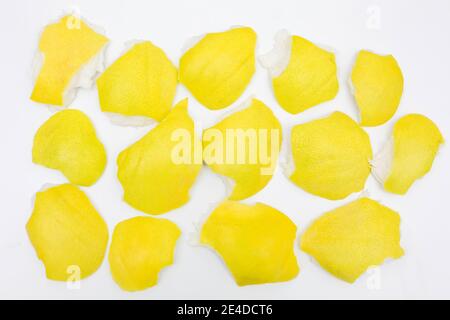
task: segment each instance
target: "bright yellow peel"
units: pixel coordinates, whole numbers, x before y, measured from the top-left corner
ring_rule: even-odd
[[[363,198],[324,214],[311,224],[301,238],[301,249],[312,256],[326,270],[335,276],[345,281],[352,283],[370,267],[380,265],[388,258],[396,259],[401,257],[404,253],[400,245],[400,216],[394,211],[368,198]]]
[[[225,201],[214,210],[203,225],[200,238],[201,243],[213,248],[223,259],[239,286],[287,281],[296,277],[299,270],[293,246],[296,236],[296,226],[289,218],[279,211],[266,205],[259,203],[251,206],[232,201]]]
[[[406,194],[409,189],[416,180],[427,174],[430,170],[440,146],[444,141],[443,137],[437,126],[429,119],[423,115],[415,114],[411,114],[400,118],[394,127],[389,153],[382,156],[390,159],[378,159],[374,162],[374,166],[373,170],[376,177],[380,178],[384,186],[385,190],[397,194]],[[380,161],[388,161],[387,167],[378,166]]]
[[[372,151],[369,136],[355,121],[343,113],[334,111],[330,116],[293,127],[291,134],[291,141],[294,171],[289,177],[294,183],[308,192],[318,196],[332,200],[342,199],[353,193],[363,189],[371,170],[369,162],[372,158]]]
[[[32,152],[32,156],[33,162],[47,167],[61,171],[68,180],[72,183],[80,185],[87,186],[94,184],[102,174],[106,165],[106,155],[104,147],[97,137],[93,126],[90,120],[85,114],[80,111],[71,109],[58,112],[47,120],[38,130],[35,135]]]
[[[403,90],[403,76],[400,68],[395,58],[391,55],[382,56],[368,51],[362,50],[358,54],[351,76],[351,80],[355,98],[360,111],[361,121],[361,126],[376,126],[381,125],[388,121],[395,113],[399,105]]]
[[[62,18],[56,23],[48,25],[44,30],[39,41],[39,53],[42,57],[42,65],[36,80],[34,88],[31,95],[31,100],[41,103],[59,106],[64,106],[70,103],[73,95],[71,86],[78,86],[76,75],[85,67],[98,55],[108,42],[107,38],[91,29],[83,20],[78,17],[69,15]],[[85,80],[90,83],[98,68],[98,62],[90,66],[89,74]],[[83,73],[82,77],[87,76]]]
[[[290,50],[290,54],[286,55],[288,59],[281,57],[281,60],[286,59],[288,63],[279,74],[272,74],[272,83],[275,96],[279,104],[289,113],[296,114],[322,103],[333,99],[337,94],[339,87],[337,76],[337,69],[334,54],[321,48],[309,41],[301,37],[286,35],[284,41],[291,45],[284,45],[284,50]],[[266,68],[271,68],[262,60],[263,64]],[[275,63],[283,63],[279,61]]]
[[[227,107],[239,98],[244,91],[251,79],[255,71],[255,56],[256,34],[251,28],[245,27],[238,27],[224,32],[210,33],[206,35],[180,58],[179,81],[185,85],[198,101],[210,109],[221,109]]]
[[[243,110],[234,113],[212,127],[204,131],[203,138],[204,161],[217,173],[233,180],[235,184],[229,200],[240,200],[251,196],[264,188],[271,179],[277,162],[281,144],[282,134],[281,124],[269,108],[262,102],[256,99],[252,99],[250,105]],[[222,159],[215,159],[217,136],[220,132],[222,145],[218,147],[223,155]],[[242,150],[243,161],[239,160],[238,150]],[[229,139],[233,142],[232,147],[228,147]],[[227,155],[233,149],[234,157]],[[242,134],[243,139],[239,140],[238,134]],[[227,156],[230,156],[231,161],[227,161]]]
[[[35,249],[38,257],[44,263],[47,277],[52,280],[66,281],[73,277],[83,279],[94,273],[100,266],[103,260],[108,240],[108,232],[107,225],[90,202],[86,195],[74,185],[64,184],[47,189],[36,194],[33,212],[26,226],[29,238]]]
[[[109,261],[112,275],[117,284],[123,289],[127,291],[134,291],[143,290],[157,284],[159,272],[165,267],[172,264],[176,242],[181,233],[180,229],[173,223],[168,220],[149,217],[136,217],[121,222],[116,226],[112,237],[112,241],[109,253]]]
[[[175,67],[162,50],[148,41],[144,41],[136,44],[104,71],[97,81],[100,105],[102,111],[127,116],[141,116],[151,118],[155,120],[160,121],[168,114],[172,105],[175,94],[177,83],[177,71]]]
[[[200,161],[195,161],[194,148],[195,140],[194,124],[188,113],[188,102],[186,98],[176,105],[165,119],[138,141],[121,152],[117,158],[118,172],[118,178],[124,190],[124,200],[133,207],[149,214],[161,214],[184,205],[189,199],[189,190],[194,183],[202,165]],[[192,142],[187,149],[189,161],[177,163],[174,159],[173,154],[176,147],[180,142],[176,140],[174,134],[180,130],[189,133]]]

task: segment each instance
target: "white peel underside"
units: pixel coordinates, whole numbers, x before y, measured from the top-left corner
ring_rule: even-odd
[[[282,74],[287,67],[291,58],[292,38],[288,31],[284,30],[279,30],[275,36],[274,45],[271,51],[258,57],[258,60],[262,67],[268,70],[269,74],[272,78],[276,78]]]
[[[372,174],[379,183],[383,185],[391,173],[394,154],[394,140],[392,136],[388,141],[382,148],[376,156],[370,162],[372,169]]]

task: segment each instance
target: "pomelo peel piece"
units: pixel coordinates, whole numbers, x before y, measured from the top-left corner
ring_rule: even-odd
[[[296,277],[299,270],[293,246],[296,236],[296,226],[289,218],[279,211],[269,206],[259,203],[252,205],[248,205],[233,201],[225,201],[218,206],[207,219],[202,228],[200,238],[200,243],[214,249],[222,258],[239,286],[288,281]]]
[[[302,250],[310,255],[326,270],[338,278],[350,283],[355,281],[370,267],[381,265],[388,258],[397,259],[403,256],[404,252],[400,245],[400,216],[394,211],[368,198],[362,198],[322,215],[310,225],[301,237],[300,245]]]
[[[297,114],[322,103],[333,99],[337,94],[339,87],[337,76],[337,69],[334,53],[328,51],[299,36],[292,36],[283,30],[278,33],[275,40],[275,45],[272,51],[260,57],[260,62],[269,72],[271,76],[274,93],[279,104],[288,112],[292,114]]]
[[[441,144],[444,143],[444,139],[439,129],[431,120],[424,116],[419,114],[409,114],[398,120],[394,127],[392,137],[380,153],[377,155],[372,163],[374,175],[380,183],[384,186],[385,190],[395,194],[405,195],[415,181],[423,177],[430,171]]]
[[[291,144],[293,167],[294,169],[290,176],[291,181],[309,193],[331,200],[337,200],[345,198],[352,193],[362,191],[371,170],[370,163],[372,156],[372,150],[368,134],[350,117],[340,112],[334,112],[329,117],[294,126],[291,132]]]
[[[126,125],[146,125],[152,122],[147,120],[161,121],[169,112],[175,96],[177,83],[177,71],[175,67],[162,50],[149,41],[143,41],[136,43],[110,66],[105,71],[97,80],[97,85],[101,110],[112,115],[114,123],[122,123]],[[120,116],[131,118],[120,121]]]
[[[206,35],[194,44],[195,45],[186,51],[180,60],[179,75],[180,82],[191,92],[198,101],[208,108],[213,110],[225,108],[237,100],[242,94],[251,80],[255,71],[255,58],[256,34],[251,28],[245,27],[237,27],[224,32],[210,33]]]
[[[358,54],[351,75],[351,83],[354,96],[360,112],[361,126],[378,126],[383,124],[390,120],[397,110],[400,102],[403,91],[403,84],[404,82],[402,72],[395,58],[391,55],[379,55],[362,49]]]
[[[36,102],[60,107],[69,105],[75,97],[77,88],[81,87],[88,88],[92,85],[95,75],[103,70],[103,54],[109,40],[103,35],[95,31],[89,24],[79,17],[72,15],[66,15],[57,22],[46,26],[40,38],[39,43],[37,64],[38,70],[33,90],[30,99]]]
[[[161,214],[182,206],[189,201],[189,191],[194,183],[202,165],[200,153],[200,160],[194,151],[196,143],[201,145],[200,141],[195,134],[194,123],[188,113],[188,102],[185,98],[175,106],[165,119],[147,133],[144,137],[121,152],[117,158],[118,172],[118,177],[124,191],[124,200],[133,207],[146,213],[153,214]],[[188,134],[189,143],[184,153],[186,161],[174,158],[174,152],[177,156],[177,147],[180,143],[175,134],[181,131]]]
[[[33,144],[32,155],[33,162],[47,167],[61,171],[64,175],[71,183],[84,186],[89,186],[95,183],[101,176],[105,168],[107,160],[105,150],[103,145],[97,137],[96,133],[91,121],[83,112],[77,110],[69,109],[58,112],[48,119],[38,130],[35,135]]]
[[[74,185],[68,184],[63,184],[38,192],[35,199],[33,211],[26,227],[29,238],[39,259],[43,261],[48,279],[60,281],[68,281],[75,278],[82,279],[92,275],[100,266],[104,257],[108,240],[108,229],[106,223],[93,206],[86,195]]]
[[[124,290],[129,291],[136,291],[143,290],[156,285],[158,281],[158,275],[162,269],[172,264],[177,240],[181,234],[181,232],[177,225],[166,219],[160,219],[149,217],[135,217],[130,219],[120,222],[115,228],[109,253],[109,261],[112,275],[117,284]]]
[[[282,137],[282,130],[281,125],[269,107],[259,100],[251,99],[248,106],[241,110],[233,113],[212,127],[203,131],[203,151],[205,163],[215,172],[231,180],[233,188],[229,197],[230,200],[239,200],[247,198],[255,194],[265,187],[272,178],[278,159]],[[219,158],[215,157],[220,151],[223,156]],[[226,154],[232,150],[234,150],[233,155]],[[230,147],[229,141],[234,142]],[[237,137],[242,133],[242,138]]]

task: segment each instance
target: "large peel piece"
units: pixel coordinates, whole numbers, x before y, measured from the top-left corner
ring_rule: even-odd
[[[227,107],[239,98],[249,83],[255,71],[255,58],[256,34],[251,28],[245,27],[237,27],[227,31],[207,34],[183,55],[180,60],[180,82],[184,84],[199,102],[210,109],[221,109]]]
[[[371,170],[369,162],[372,158],[372,151],[369,136],[356,122],[346,115],[340,112],[336,112],[325,118],[294,126],[291,133],[292,154],[294,169],[289,178],[297,185],[306,191],[318,196],[332,200],[343,199],[352,193],[361,191],[364,187]]]
[[[47,277],[52,280],[67,281],[72,277],[82,279],[94,273],[100,266],[104,257],[108,240],[108,232],[107,225],[83,192],[73,185],[65,184],[49,188],[36,194],[33,212],[26,226],[29,238],[35,249],[38,257],[44,263]]]
[[[105,71],[97,80],[97,85],[101,110],[108,113],[112,113],[117,118],[118,115],[128,117],[142,117],[160,121],[168,114],[172,105],[176,90],[177,82],[177,71],[175,67],[162,50],[149,41],[143,41],[135,44],[124,54],[120,57],[110,66]]]
[[[277,162],[281,144],[282,134],[281,125],[271,110],[260,100],[252,99],[248,107],[230,115],[212,127],[207,129],[203,133],[203,147],[204,161],[215,172],[232,180],[234,184],[229,200],[240,200],[253,195],[263,189],[272,178]]]
[[[370,267],[380,265],[388,258],[396,259],[401,257],[404,253],[400,245],[400,216],[394,211],[368,198],[362,198],[358,200],[329,212],[320,217],[312,223],[301,237],[301,249],[312,256],[326,270],[335,276],[345,281],[352,283]]]
[[[424,116],[419,114],[409,114],[398,120],[394,127],[392,137],[381,152],[377,155],[372,163],[373,168],[372,171],[374,175],[384,187],[389,192],[402,195],[406,194],[415,181],[423,177],[430,171],[440,146],[445,141],[439,129],[431,120]]]
[[[194,183],[202,165],[201,160],[197,161],[194,149],[196,143],[202,145],[195,135],[194,124],[188,113],[188,102],[186,98],[178,103],[171,111],[167,117],[138,141],[121,152],[117,158],[118,172],[118,177],[124,191],[124,200],[134,208],[150,214],[161,214],[181,206],[189,201],[189,191]],[[181,156],[179,160],[177,151],[180,146]]]
[[[39,72],[35,80],[35,84],[31,96],[31,100],[45,104],[59,106],[67,106],[74,99],[76,87],[90,87],[93,81],[95,74],[103,69],[103,51],[108,41],[106,37],[95,31],[84,21],[79,17],[72,15],[66,15],[57,22],[46,26],[39,41],[39,63],[41,64]]]
[[[72,183],[84,186],[88,186],[94,184],[102,174],[106,165],[106,155],[104,147],[97,137],[95,130],[89,118],[83,112],[76,110],[63,110],[50,117],[38,130],[34,138],[32,153],[33,162],[47,167],[61,171],[68,180]]]
[[[296,277],[299,270],[293,247],[297,229],[295,225],[289,218],[279,211],[269,206],[259,203],[252,205],[247,205],[232,201],[225,201],[216,208],[207,219],[202,228],[200,238],[201,243],[212,248],[220,255],[231,272],[237,284],[241,286],[248,285],[287,281]]]
[[[164,268],[172,264],[176,242],[181,233],[180,229],[175,224],[168,220],[149,217],[136,217],[121,222],[116,226],[112,237],[111,247],[109,253],[109,261],[113,278],[120,287],[127,291],[133,291],[144,290],[157,284],[159,272]]]

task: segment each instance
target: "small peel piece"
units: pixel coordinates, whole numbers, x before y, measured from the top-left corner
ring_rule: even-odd
[[[95,183],[101,176],[105,168],[107,159],[105,150],[103,145],[96,136],[95,128],[89,118],[81,111],[71,109],[61,111],[49,118],[38,130],[35,135],[33,144],[32,155],[33,162],[47,167],[61,171],[64,175],[71,183],[84,186],[89,186]]]
[[[173,102],[175,95],[177,83],[177,71],[175,67],[162,50],[154,45],[149,41],[143,41],[135,44],[112,64],[105,71],[97,80],[97,85],[101,110],[105,112],[127,117],[146,117],[160,122],[169,112]],[[146,124],[141,120],[139,122],[133,121],[128,124]]]
[[[291,132],[292,157],[294,164],[294,171],[289,177],[294,183],[309,193],[331,200],[337,200],[345,198],[352,193],[362,191],[371,170],[370,163],[372,156],[372,150],[368,134],[352,119],[342,112],[335,112],[328,117],[295,126]]]
[[[118,178],[124,190],[124,200],[133,207],[146,213],[153,214],[161,214],[182,206],[189,201],[189,190],[194,183],[202,165],[201,160],[196,161],[195,144],[202,145],[195,135],[194,124],[188,113],[188,100],[184,99],[174,107],[165,119],[138,141],[121,152],[117,158],[118,172]],[[187,160],[177,163],[174,154],[181,142],[177,140],[177,132],[188,133],[186,146],[188,150],[184,152]]]
[[[231,272],[236,282],[240,286],[289,281],[297,276],[299,269],[293,246],[296,236],[296,226],[287,216],[272,207],[259,203],[252,205],[248,205],[233,201],[225,201],[218,206],[207,219],[202,228],[200,238],[201,243],[212,248],[220,255]]]
[[[41,191],[36,194],[33,212],[26,226],[29,238],[36,251],[38,257],[44,264],[48,280],[68,281],[74,272],[82,279],[92,275],[100,266],[104,257],[108,240],[108,229],[106,223],[93,206],[86,195],[74,185],[68,184],[63,184]]]
[[[230,105],[240,97],[249,83],[255,71],[255,58],[256,34],[250,27],[238,27],[222,32],[207,34],[183,55],[180,60],[179,75],[180,82],[185,85],[198,101],[209,109],[215,110],[224,108]]]
[[[372,163],[374,175],[384,187],[385,190],[395,194],[405,195],[415,181],[426,175],[431,169],[433,162],[441,144],[444,143],[444,139],[439,129],[431,120],[424,116],[419,114],[410,114],[400,118],[394,126],[392,138]]]
[[[400,216],[394,211],[368,198],[362,198],[324,214],[312,223],[301,237],[300,247],[305,252],[309,254],[326,270],[338,278],[351,283],[357,280],[369,267],[381,265],[388,258],[397,259],[403,256],[404,252],[400,245]]]
[[[391,55],[382,56],[362,49],[358,54],[351,75],[351,83],[354,96],[360,112],[362,126],[378,126],[383,124],[390,120],[397,110],[402,96],[404,82],[402,72],[395,58]]]
[[[158,281],[158,274],[164,268],[172,264],[176,243],[181,233],[177,225],[166,219],[161,219],[149,217],[134,217],[117,224],[113,233],[111,245],[109,253],[109,261],[112,275],[115,281],[123,290],[130,291],[136,291],[143,290],[156,285]]]
[[[268,70],[272,78],[272,83],[275,96],[279,104],[288,112],[292,114],[297,114],[322,103],[333,99],[337,95],[339,87],[337,76],[337,69],[334,53],[328,51],[321,48],[309,41],[299,36],[291,36],[285,31],[280,31],[276,36],[274,49],[270,52],[260,57],[260,61],[263,67]]]
[[[239,200],[247,198],[262,190],[272,178],[277,163],[282,137],[282,130],[281,125],[269,107],[259,100],[251,98],[250,105],[243,110],[237,111],[203,132],[203,139],[204,161],[213,171],[234,181],[233,191],[229,197],[230,200]],[[231,148],[236,152],[231,162],[226,161]],[[217,152],[223,155],[222,159],[216,159]],[[228,148],[229,140],[234,141],[234,145]],[[222,144],[216,145],[219,140]],[[237,159],[242,156],[241,160]]]
[[[103,52],[109,40],[104,36],[96,32],[84,21],[80,18],[73,15],[67,15],[62,18],[56,23],[47,25],[44,30],[39,41],[39,52],[41,64],[30,99],[36,102],[50,105],[61,106],[67,106],[75,97],[75,90],[79,87],[90,87],[93,81],[95,74],[103,69]]]

